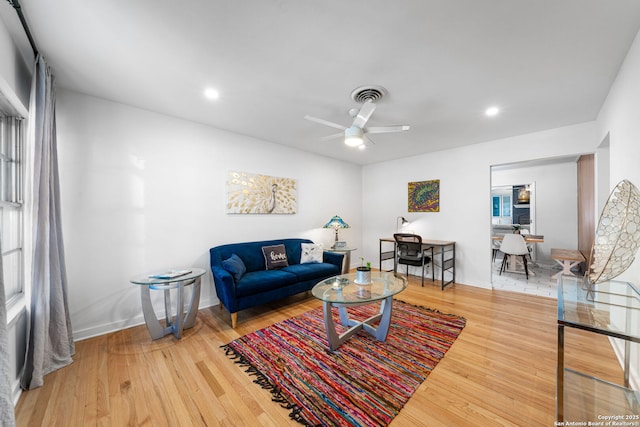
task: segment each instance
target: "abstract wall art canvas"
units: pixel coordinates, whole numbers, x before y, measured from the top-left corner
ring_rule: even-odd
[[[229,171],[227,186],[227,197],[226,212],[236,214],[295,214],[297,210],[297,185],[294,179],[278,177],[234,171]]]
[[[439,205],[440,199],[439,194],[440,180],[428,180],[430,181],[410,182],[408,184],[408,212],[439,212]]]

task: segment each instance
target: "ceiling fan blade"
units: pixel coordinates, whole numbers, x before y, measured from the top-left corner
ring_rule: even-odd
[[[322,119],[314,117],[307,115],[303,117],[307,120],[321,124],[338,129],[343,130],[347,129],[346,128],[345,126],[338,124]]]
[[[371,127],[364,129],[364,132],[368,134],[383,133],[387,133],[407,131],[410,129],[410,125],[400,125],[396,126],[389,126],[375,127]]]
[[[376,108],[376,104],[370,101],[366,101],[363,105],[358,113],[355,118],[352,125],[361,128],[363,128],[375,110]]]
[[[321,141],[326,141],[334,139],[341,137],[344,137],[344,132],[339,132],[341,133],[334,134],[320,138]]]

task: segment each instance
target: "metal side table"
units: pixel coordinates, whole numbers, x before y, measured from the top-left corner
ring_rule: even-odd
[[[139,275],[130,280],[133,284],[140,285],[142,308],[146,324],[152,339],[159,339],[171,333],[179,340],[182,336],[183,329],[194,327],[199,304],[201,279],[206,270],[199,268],[187,268],[179,270],[170,270]],[[164,290],[165,326],[158,320],[153,307],[150,290]],[[191,297],[186,312],[184,306],[184,291],[186,286],[191,286]],[[176,306],[175,317],[172,311],[171,292],[176,289]]]

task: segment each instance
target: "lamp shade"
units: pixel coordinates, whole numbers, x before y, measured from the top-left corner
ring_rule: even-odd
[[[396,232],[399,232],[400,228],[406,225],[407,224],[409,224],[409,221],[405,218],[402,216],[398,216],[397,219],[396,228]]]
[[[344,221],[340,216],[336,215],[335,215],[322,227],[325,228],[332,228],[336,230],[342,228],[350,228],[350,226],[346,223]]]

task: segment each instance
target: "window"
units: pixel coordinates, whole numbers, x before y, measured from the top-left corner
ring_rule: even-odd
[[[511,215],[511,196],[509,195],[503,195],[502,198],[502,209],[501,216],[504,217],[510,217]]]
[[[511,217],[511,195],[493,195],[492,198],[492,217]]]
[[[1,243],[5,291],[6,300],[8,304],[23,292],[24,277],[23,270],[23,201],[22,195],[23,179],[22,164],[24,144],[23,139],[23,121],[18,118],[0,115],[0,239]]]

